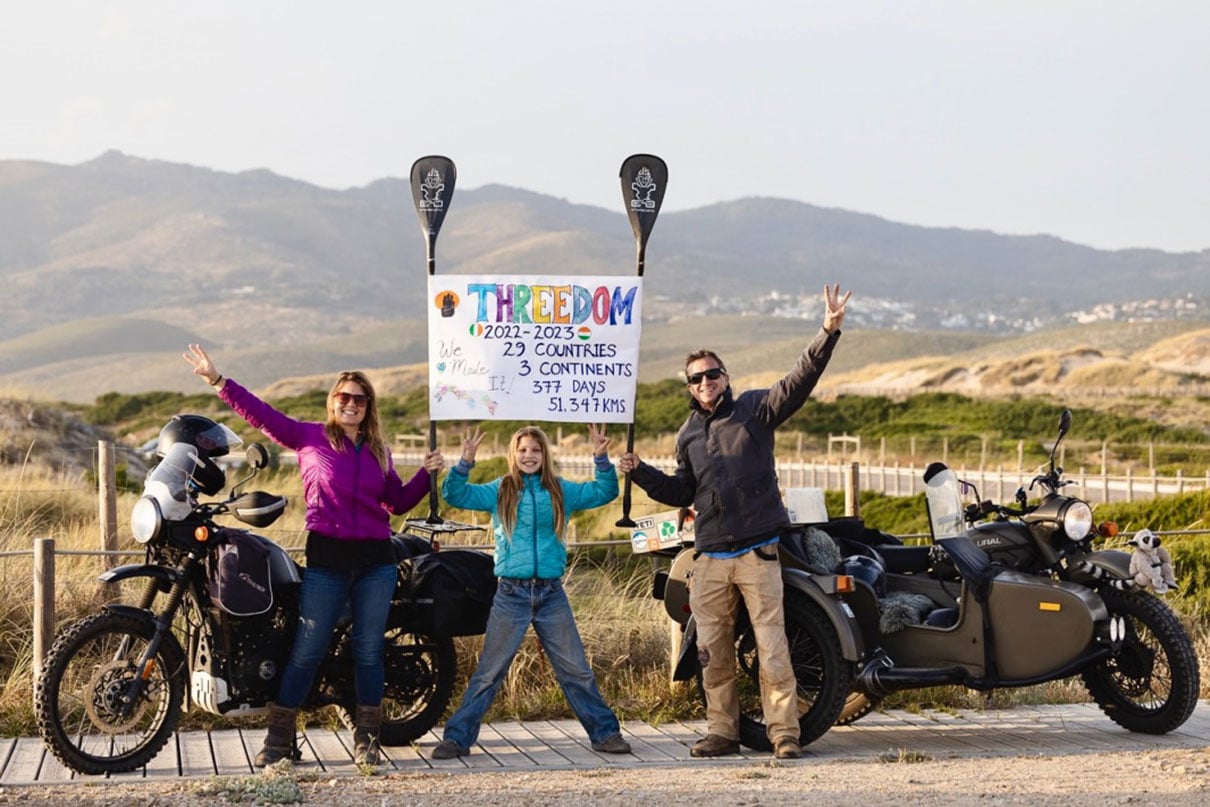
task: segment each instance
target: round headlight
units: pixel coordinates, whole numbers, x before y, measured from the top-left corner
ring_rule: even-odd
[[[1070,540],[1079,541],[1087,537],[1092,531],[1093,522],[1091,506],[1082,501],[1073,501],[1065,508],[1062,517],[1064,532]]]
[[[158,536],[162,522],[162,515],[157,501],[151,497],[144,496],[140,498],[133,508],[131,514],[131,527],[134,539],[142,545]]]

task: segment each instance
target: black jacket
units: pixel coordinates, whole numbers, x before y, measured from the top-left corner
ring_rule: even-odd
[[[694,531],[697,550],[728,551],[745,548],[785,530],[790,524],[778,487],[774,458],[774,433],[776,428],[803,406],[825,369],[841,332],[829,335],[822,328],[788,374],[769,389],[748,391],[735,397],[729,387],[711,414],[705,411],[693,400],[691,413],[678,433],[676,450],[677,468],[671,476],[643,462],[630,474],[633,481],[657,501],[676,507],[693,506],[695,512]]]

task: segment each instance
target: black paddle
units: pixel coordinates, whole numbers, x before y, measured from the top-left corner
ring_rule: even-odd
[[[412,166],[410,176],[412,194],[422,230],[426,238],[427,271],[429,275],[435,275],[435,246],[439,230],[451,203],[455,185],[456,171],[454,163],[448,157],[431,155],[417,159]],[[426,522],[430,524],[439,524],[443,521],[438,514],[437,472],[430,472],[430,510]],[[429,451],[437,450],[437,432],[435,422],[430,419],[429,430]]]
[[[636,242],[636,266],[637,276],[642,277],[644,273],[646,244],[661,206],[667,183],[668,175],[667,166],[661,158],[648,154],[634,154],[627,158],[621,166],[620,177],[623,197]],[[616,526],[630,528],[637,526],[630,516],[631,502],[631,480],[628,474],[624,484],[622,518],[616,522]],[[627,427],[626,453],[633,452],[635,428],[633,418]]]

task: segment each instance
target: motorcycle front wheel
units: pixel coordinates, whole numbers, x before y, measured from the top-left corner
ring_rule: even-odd
[[[835,630],[827,616],[802,593],[787,589],[785,597],[785,622],[790,657],[797,684],[800,743],[805,746],[822,736],[839,718],[852,688],[853,668],[843,657]],[[740,705],[739,739],[743,745],[756,751],[769,751],[772,747],[763,718],[761,698],[759,661],[750,625],[737,639],[737,693]],[[705,700],[700,667],[697,674],[699,690]]]
[[[384,650],[385,684],[382,722],[379,741],[384,746],[406,745],[422,736],[437,724],[451,700],[457,673],[457,659],[454,641],[451,637],[432,637],[394,628],[386,633]],[[350,702],[338,708],[342,722],[351,729],[355,727],[355,704]]]
[[[1177,617],[1166,604],[1150,593],[1137,590],[1123,592],[1113,589],[1104,589],[1100,593],[1111,615],[1125,617],[1126,635],[1118,652],[1081,674],[1085,687],[1103,712],[1116,723],[1130,731],[1164,735],[1186,722],[1197,702],[1200,686],[1197,657],[1190,638]]]
[[[84,774],[120,773],[140,769],[162,749],[179,722],[184,694],[184,655],[174,637],[167,635],[146,669],[140,670],[138,663],[155,632],[151,622],[107,611],[84,619],[67,628],[52,645],[35,688],[35,714],[40,735],[53,752],[67,767]],[[129,697],[133,689],[139,692],[132,702]]]

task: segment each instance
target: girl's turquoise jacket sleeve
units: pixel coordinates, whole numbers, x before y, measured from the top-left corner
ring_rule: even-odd
[[[619,486],[616,467],[611,464],[606,470],[594,469],[594,480],[587,482],[570,482],[562,480],[565,504],[564,511],[568,517],[576,511],[591,509],[602,506],[612,501],[618,496]]]
[[[460,509],[489,512],[494,513],[498,495],[499,479],[484,484],[470,484],[468,475],[462,472],[456,466],[449,471],[443,482],[441,490],[443,500],[452,506]]]

